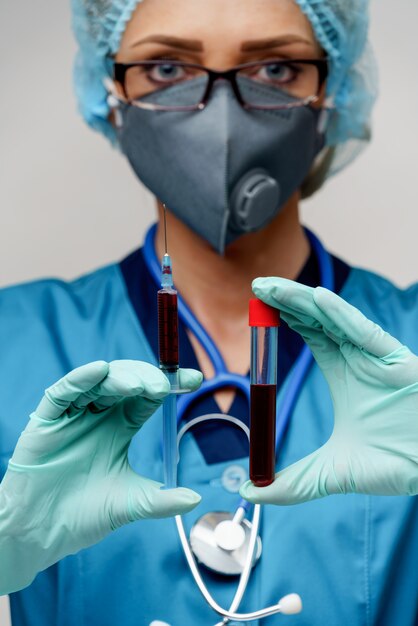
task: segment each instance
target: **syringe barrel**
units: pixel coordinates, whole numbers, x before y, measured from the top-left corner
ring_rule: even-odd
[[[179,362],[178,320],[177,291],[172,288],[166,288],[158,291],[158,333],[159,355],[159,361],[160,367],[169,371],[173,371],[178,368]]]
[[[165,488],[169,489],[177,487],[177,459],[178,455],[177,440],[177,410],[176,406],[177,398],[175,394],[171,393],[163,399],[163,450],[164,480]],[[169,381],[172,389],[178,389],[179,385],[178,373],[178,369],[171,371],[163,370]]]
[[[256,486],[262,487],[272,483],[275,477],[276,407],[277,384],[277,364],[279,313],[276,309],[269,307],[257,299],[252,299],[250,304],[251,347],[250,390],[250,478]]]

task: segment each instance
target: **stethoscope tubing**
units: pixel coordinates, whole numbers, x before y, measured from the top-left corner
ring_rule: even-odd
[[[278,604],[248,614],[236,613],[246,589],[251,571],[260,522],[261,509],[259,504],[254,506],[250,542],[246,561],[233,599],[229,610],[225,610],[213,599],[202,578],[196,561],[187,538],[181,516],[176,516],[176,525],[184,553],[194,579],[201,593],[211,608],[223,617],[224,625],[232,620],[243,621],[251,621],[281,612]],[[212,363],[215,373],[213,378],[203,382],[199,390],[191,395],[179,396],[177,402],[178,426],[182,420],[188,408],[197,398],[228,386],[234,386],[244,393],[245,397],[250,401],[250,387],[248,377],[228,372],[225,362],[212,338],[195,317],[180,295],[178,295],[178,311],[180,319],[194,334],[206,351]],[[314,358],[309,348],[305,344],[288,378],[281,402],[277,399],[276,438],[276,454],[285,437],[292,413]],[[321,285],[334,292],[334,276],[331,257],[313,233],[306,229],[307,236],[317,257],[320,270]],[[144,256],[148,269],[157,285],[160,285],[160,266],[155,249],[156,224],[147,231],[144,247]],[[247,513],[252,505],[241,498],[237,510],[241,508]],[[184,432],[192,427],[194,422],[200,422],[201,418],[197,418],[184,428]],[[182,428],[178,435],[178,449],[182,433]]]
[[[225,618],[225,623],[230,620],[243,621],[250,621],[263,618],[280,612],[280,608],[277,604],[251,613],[235,613],[241,601],[248,583],[254,555],[260,522],[260,505],[256,505],[254,509],[250,542],[248,550],[249,554],[236,591],[229,610],[223,609],[213,598],[206,586],[200,574],[199,568],[189,544],[185,531],[181,516],[177,515],[175,519],[179,536],[186,558],[188,564],[194,579],[205,600],[214,611]]]

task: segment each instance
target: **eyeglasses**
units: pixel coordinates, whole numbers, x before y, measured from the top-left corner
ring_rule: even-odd
[[[114,63],[114,79],[121,87],[126,101],[138,107],[153,110],[178,111],[190,111],[203,109],[210,98],[215,82],[222,79],[229,82],[238,101],[244,108],[267,110],[288,109],[313,104],[319,100],[322,88],[328,75],[328,66],[327,59],[282,60],[274,59],[243,64],[224,71],[215,71],[200,65],[167,59],[151,60],[133,63]]]

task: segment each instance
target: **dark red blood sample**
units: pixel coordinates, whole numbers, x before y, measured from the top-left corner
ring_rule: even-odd
[[[256,486],[261,487],[267,486],[273,482],[275,477],[275,448],[276,426],[276,384],[252,384],[251,389],[250,440],[250,457],[249,461],[250,469],[250,479]]]
[[[177,292],[174,290],[170,291],[165,289],[159,291],[157,296],[158,300],[158,331],[159,359],[160,365],[168,369],[177,367],[179,363],[178,334],[178,321]]]

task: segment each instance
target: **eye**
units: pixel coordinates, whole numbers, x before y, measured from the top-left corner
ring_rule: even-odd
[[[153,66],[147,69],[147,74],[148,78],[154,82],[161,83],[171,83],[179,81],[184,80],[186,76],[186,72],[184,68],[167,62],[163,64]]]
[[[297,77],[298,71],[297,69],[291,66],[280,63],[272,63],[260,67],[255,74],[254,78],[255,78],[261,81],[276,84],[286,84],[292,81]]]

